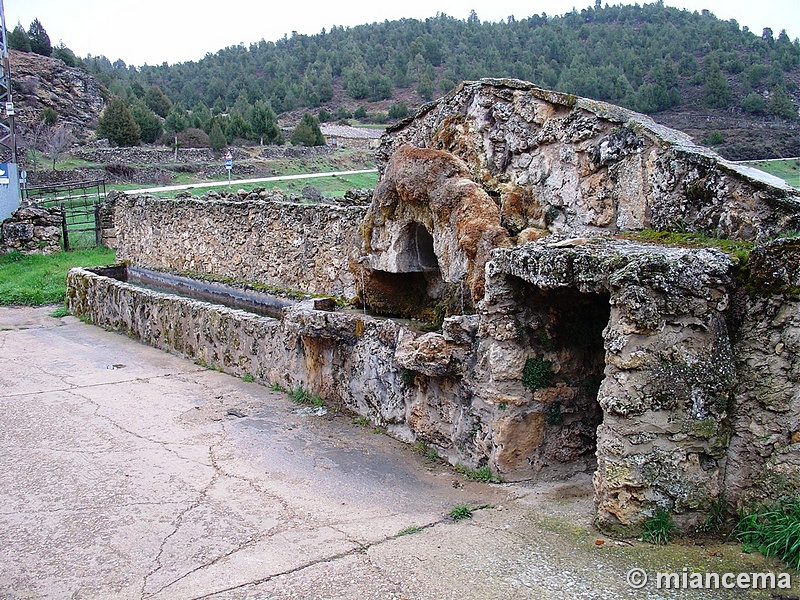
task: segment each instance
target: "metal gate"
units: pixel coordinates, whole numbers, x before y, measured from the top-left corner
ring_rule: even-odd
[[[101,246],[102,234],[98,213],[100,204],[106,196],[105,180],[96,180],[25,188],[24,193],[25,198],[43,207],[60,207],[62,216],[62,235],[64,250]]]

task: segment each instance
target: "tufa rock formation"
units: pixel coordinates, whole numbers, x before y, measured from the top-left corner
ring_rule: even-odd
[[[800,228],[800,201],[797,190],[766,174],[730,163],[646,117],[608,104],[543,90],[520,80],[483,80],[465,84],[387,131],[378,153],[381,180],[362,226],[362,296],[371,309],[412,314],[398,306],[439,307],[439,314],[478,330],[474,340],[456,346],[447,331],[399,341],[395,359],[404,368],[447,383],[461,408],[450,434],[461,455],[480,457],[507,479],[562,475],[586,468],[594,469],[598,524],[607,530],[632,531],[659,507],[670,511],[688,529],[723,495],[739,505],[798,489],[800,463],[788,449],[800,424],[800,371],[796,360],[798,300],[796,241],[768,242]],[[617,239],[643,229],[689,233],[756,244],[748,270],[743,256],[731,256],[712,248],[681,248]],[[425,437],[438,429],[431,423],[409,417],[413,429]],[[470,302],[458,304],[446,295],[466,285]],[[473,438],[465,440],[459,421],[472,424]],[[474,306],[477,316],[459,316]]]
[[[379,171],[386,174],[391,157],[403,145],[446,151],[467,164],[470,177],[494,199],[509,235],[526,241],[529,229],[581,234],[652,229],[702,232],[714,237],[762,240],[789,229],[800,229],[798,217],[798,193],[781,180],[757,170],[727,162],[709,150],[694,145],[686,135],[659,125],[648,117],[610,104],[539,89],[530,83],[513,80],[484,80],[462,85],[442,99],[423,108],[413,119],[403,121],[386,132],[378,152]]]

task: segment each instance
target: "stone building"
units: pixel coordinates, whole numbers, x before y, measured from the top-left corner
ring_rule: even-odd
[[[354,127],[346,125],[332,124],[324,123],[320,128],[327,145],[337,147],[363,149],[373,149],[377,148],[380,138],[383,133],[383,129]]]

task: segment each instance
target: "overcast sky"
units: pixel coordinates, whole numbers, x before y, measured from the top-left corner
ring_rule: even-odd
[[[325,2],[276,2],[260,0],[240,0],[213,2],[201,2],[184,0],[5,0],[6,27],[11,30],[19,21],[26,30],[34,18],[39,18],[54,45],[62,41],[79,56],[104,55],[113,61],[120,58],[129,65],[174,63],[200,59],[227,46],[254,43],[262,39],[274,41],[295,31],[304,34],[315,34],[334,25],[351,26],[385,20],[434,17],[438,11],[464,20],[473,8],[481,21],[500,21],[512,14],[518,19],[538,14],[558,15],[595,4],[593,0],[528,0],[524,1],[446,0],[434,3],[420,0],[381,1],[352,3],[329,0]],[[800,1],[790,0],[664,0],[667,5],[699,11],[706,8],[723,20],[736,19],[739,24],[760,35],[764,27],[770,27],[776,36],[784,28],[792,40],[800,36]]]

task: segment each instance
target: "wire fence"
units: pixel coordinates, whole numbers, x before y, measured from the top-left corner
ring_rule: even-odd
[[[101,245],[102,233],[99,215],[99,207],[106,195],[105,180],[95,180],[25,188],[23,194],[26,199],[44,207],[60,207],[62,215],[62,235],[64,250],[95,247]]]

